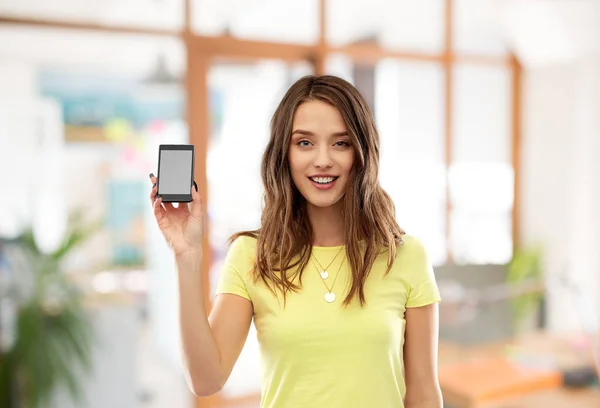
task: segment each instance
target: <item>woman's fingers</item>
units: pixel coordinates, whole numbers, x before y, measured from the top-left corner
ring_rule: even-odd
[[[153,206],[155,199],[157,192],[157,180],[153,173],[150,173],[149,177],[152,184],[153,184],[152,187],[150,194],[150,200]]]
[[[154,201],[153,205],[154,213],[156,219],[159,224],[166,215],[166,211],[161,204],[162,204],[162,198],[159,197]]]
[[[150,173],[149,176],[150,180],[153,185],[150,194],[150,199],[153,207],[153,211],[156,219],[158,223],[164,218],[166,214],[165,209],[162,205],[162,198],[156,198],[157,192],[157,180],[153,173]]]
[[[152,205],[153,205],[156,199],[157,193],[157,186],[153,187],[150,193],[149,197]]]
[[[201,198],[200,194],[197,189],[197,185],[194,181],[194,187],[193,185],[191,189],[192,195],[192,202],[190,206],[191,208],[191,215],[197,219],[201,219],[202,215],[202,207]]]

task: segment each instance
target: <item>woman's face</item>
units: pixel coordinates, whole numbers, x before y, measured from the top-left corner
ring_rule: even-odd
[[[355,152],[341,115],[336,108],[322,101],[307,101],[298,107],[294,116],[291,141],[288,154],[288,158],[292,177],[296,186],[309,205],[322,208],[334,205],[343,197],[353,164]]]

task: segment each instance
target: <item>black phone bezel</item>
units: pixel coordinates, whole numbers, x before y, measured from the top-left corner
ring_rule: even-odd
[[[158,163],[157,197],[162,198],[162,202],[179,203],[188,203],[192,201],[192,196],[191,189],[193,184],[194,176],[195,150],[193,144],[159,144]],[[159,194],[160,188],[161,156],[163,150],[183,150],[192,152],[192,162],[190,178],[190,194]]]

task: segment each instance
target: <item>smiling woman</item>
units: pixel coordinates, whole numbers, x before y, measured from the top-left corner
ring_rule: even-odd
[[[361,94],[348,81],[332,76],[305,76],[293,84],[284,96],[272,117],[270,137],[262,157],[261,174],[265,192],[260,228],[235,234],[222,266],[213,307],[207,321],[197,318],[204,315],[201,283],[198,279],[202,227],[198,192],[192,191],[194,202],[189,210],[161,206],[160,197],[153,203],[158,223],[175,252],[179,271],[182,333],[188,382],[197,395],[206,396],[218,392],[227,381],[237,362],[253,320],[261,350],[262,382],[261,407],[363,408],[367,406],[388,407],[442,407],[437,375],[437,304],[440,298],[430,261],[421,243],[398,227],[392,201],[379,184],[379,138],[371,111]]]

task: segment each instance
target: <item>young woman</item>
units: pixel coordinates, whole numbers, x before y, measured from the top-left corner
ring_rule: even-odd
[[[202,217],[199,194],[192,189],[193,201],[190,206],[173,206],[155,199],[156,186],[151,193],[157,223],[174,252],[178,268],[181,331],[185,369],[190,388],[200,397],[217,393],[226,382],[245,342],[252,319],[256,327],[260,346],[262,377],[262,408],[441,408],[442,400],[437,378],[438,318],[439,293],[433,272],[422,244],[415,238],[404,233],[396,222],[394,204],[379,184],[379,138],[370,109],[360,94],[350,83],[333,76],[308,76],[299,80],[288,90],[272,118],[270,140],[263,155],[262,176],[265,192],[261,225],[258,230],[238,233],[234,236],[225,261],[213,306],[207,319],[201,272]],[[397,177],[413,177],[409,173]]]

